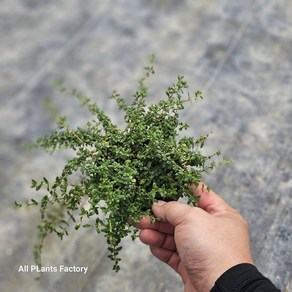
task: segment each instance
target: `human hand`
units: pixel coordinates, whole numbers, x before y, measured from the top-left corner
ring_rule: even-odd
[[[159,202],[153,205],[153,213],[162,220],[152,224],[149,217],[144,218],[138,223],[137,227],[141,229],[140,238],[143,243],[150,245],[150,249],[154,256],[166,263],[176,271],[181,277],[185,286],[185,291],[209,291],[213,287],[216,280],[227,270],[236,264],[245,263],[253,263],[249,243],[248,225],[246,221],[237,211],[232,208],[222,199],[212,191],[202,190],[202,183],[194,193],[201,196],[198,207],[193,207],[177,202]]]

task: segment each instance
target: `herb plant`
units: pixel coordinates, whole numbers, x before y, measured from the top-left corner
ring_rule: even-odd
[[[41,253],[44,239],[49,234],[54,232],[62,239],[64,235],[68,235],[69,226],[73,224],[76,230],[82,227],[95,229],[98,233],[102,232],[108,241],[109,259],[113,260],[113,270],[119,271],[119,253],[122,248],[120,240],[130,234],[134,240],[137,235],[137,229],[133,226],[144,216],[149,215],[154,220],[160,220],[152,215],[151,208],[154,201],[161,200],[168,201],[186,197],[189,204],[197,205],[199,197],[194,195],[194,188],[198,187],[202,174],[213,168],[215,164],[212,156],[219,155],[219,151],[212,155],[206,156],[200,152],[208,135],[202,136],[197,139],[192,137],[181,137],[180,132],[188,128],[187,124],[180,121],[179,116],[184,107],[194,99],[202,98],[201,91],[196,91],[193,96],[184,91],[189,87],[183,76],[178,76],[177,82],[166,90],[166,97],[154,104],[147,105],[147,97],[148,93],[145,81],[154,71],[152,58],[150,65],[145,68],[145,75],[139,82],[138,89],[134,94],[132,103],[128,104],[116,92],[111,96],[116,102],[119,108],[124,114],[125,126],[121,128],[114,124],[101,108],[77,91],[66,88],[60,83],[62,90],[70,93],[78,99],[92,114],[94,119],[88,122],[85,127],[70,128],[64,116],[59,117],[57,130],[52,130],[51,134],[37,139],[34,145],[51,153],[61,149],[71,149],[75,150],[75,156],[66,163],[61,174],[57,176],[54,181],[50,182],[45,177],[40,181],[32,180],[32,188],[41,193],[41,200],[32,199],[24,205],[39,205],[41,221],[38,227],[39,233],[39,240],[35,247],[35,259],[37,264],[41,266]],[[72,183],[70,178],[75,175],[80,178],[77,183]],[[55,212],[52,216],[52,207],[55,207]],[[16,203],[18,207],[23,205]]]

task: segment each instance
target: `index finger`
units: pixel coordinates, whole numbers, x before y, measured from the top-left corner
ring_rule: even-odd
[[[152,223],[150,217],[143,217],[136,225],[136,227],[140,229],[150,229],[159,231],[163,233],[172,234],[174,234],[174,226],[172,226],[169,222],[165,222],[154,220],[156,221]]]

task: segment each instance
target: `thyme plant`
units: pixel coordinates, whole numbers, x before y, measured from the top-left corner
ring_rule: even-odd
[[[215,164],[212,156],[219,155],[219,151],[207,157],[200,152],[208,135],[197,138],[181,136],[180,132],[188,128],[187,124],[180,121],[180,114],[186,105],[194,99],[202,98],[201,91],[196,91],[193,96],[184,91],[189,87],[183,76],[178,76],[176,83],[167,89],[165,98],[151,105],[147,105],[147,98],[148,92],[145,83],[146,79],[155,72],[152,61],[146,68],[145,75],[139,82],[138,89],[134,94],[132,103],[128,104],[116,92],[111,96],[116,102],[119,108],[124,115],[125,126],[120,128],[112,122],[109,116],[97,105],[77,91],[66,88],[61,84],[63,90],[69,92],[88,108],[94,118],[83,127],[75,129],[70,128],[64,116],[59,117],[57,129],[53,130],[51,134],[37,139],[34,145],[51,153],[61,149],[71,149],[75,150],[75,156],[65,164],[62,172],[51,182],[45,177],[40,181],[32,180],[32,188],[41,193],[41,199],[32,199],[24,205],[39,205],[41,221],[38,226],[39,240],[35,247],[35,259],[37,264],[41,266],[41,254],[44,238],[51,233],[56,233],[61,239],[68,234],[69,226],[73,224],[76,230],[82,227],[95,229],[98,233],[102,232],[107,240],[109,257],[113,262],[114,271],[119,271],[119,253],[122,248],[121,243],[122,238],[131,235],[133,239],[137,236],[137,230],[134,226],[143,216],[148,215],[156,220],[151,211],[152,203],[158,200],[177,200],[182,197],[186,197],[189,204],[197,205],[199,197],[194,195],[194,187],[198,187],[202,174],[212,169]],[[74,175],[81,177],[77,183],[72,183],[70,178]],[[52,206],[56,208],[52,216]],[[16,203],[18,207],[23,205]]]

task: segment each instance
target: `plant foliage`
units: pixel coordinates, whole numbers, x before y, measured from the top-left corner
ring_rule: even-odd
[[[94,118],[83,127],[75,129],[70,128],[66,121],[66,117],[60,117],[58,121],[58,128],[49,135],[37,139],[34,145],[51,153],[61,149],[71,149],[75,150],[75,156],[66,163],[61,174],[51,182],[44,178],[38,182],[32,179],[32,188],[41,193],[41,200],[32,199],[25,205],[38,205],[40,209],[41,221],[38,227],[39,231],[39,240],[35,248],[35,257],[37,264],[41,265],[41,252],[44,240],[47,235],[54,232],[62,239],[64,235],[68,235],[68,229],[72,222],[76,229],[83,227],[94,228],[98,233],[102,232],[107,239],[109,254],[109,258],[113,260],[113,267],[114,271],[119,271],[119,253],[122,248],[120,240],[130,234],[134,240],[137,231],[134,226],[144,215],[150,215],[155,220],[151,211],[152,203],[160,199],[168,201],[186,197],[189,203],[196,205],[200,197],[194,195],[193,188],[198,186],[203,173],[213,168],[215,164],[212,156],[219,155],[219,151],[207,157],[200,152],[208,135],[202,136],[197,139],[192,137],[181,137],[180,132],[188,128],[187,124],[180,121],[179,117],[186,104],[194,99],[203,98],[199,90],[192,96],[184,91],[189,87],[183,76],[178,76],[177,82],[166,90],[166,97],[155,104],[147,105],[147,89],[145,82],[150,75],[154,74],[153,63],[153,58],[143,77],[139,82],[138,90],[134,93],[132,104],[128,104],[116,92],[111,96],[124,114],[125,126],[121,128],[114,124],[101,108],[77,91],[65,88],[60,82],[63,91],[69,92],[88,108]],[[71,183],[70,177],[77,174],[81,179],[75,184]],[[15,203],[19,208],[21,204]]]

